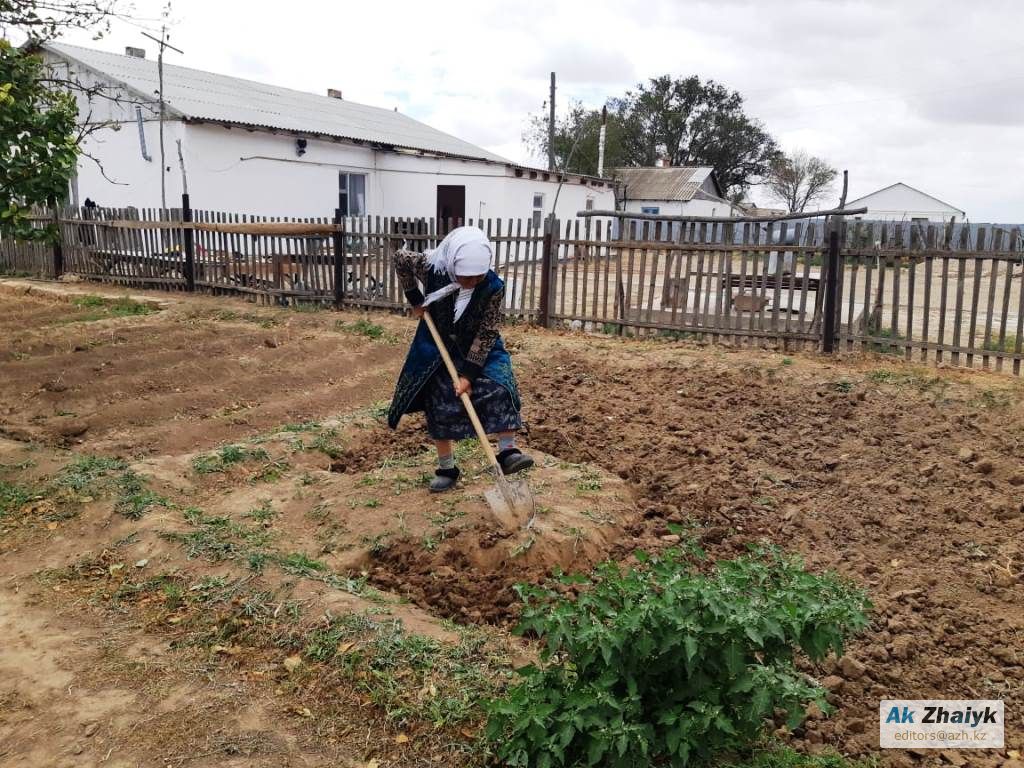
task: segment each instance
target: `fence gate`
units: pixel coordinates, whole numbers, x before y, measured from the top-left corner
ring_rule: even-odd
[[[822,347],[823,333],[834,329],[835,303],[828,304],[828,288],[840,279],[837,271],[830,284],[826,268],[829,246],[821,243],[816,222],[756,224],[718,220],[673,222],[665,221],[612,220],[589,217],[553,226],[548,285],[548,317],[552,324],[625,335],[658,335],[732,342],[780,343],[786,347]],[[826,305],[831,306],[833,320],[826,322]],[[838,245],[832,249],[837,263]]]

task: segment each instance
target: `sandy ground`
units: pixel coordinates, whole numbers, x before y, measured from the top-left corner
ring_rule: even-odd
[[[533,651],[507,633],[517,614],[513,584],[541,579],[555,568],[584,569],[599,559],[669,546],[671,524],[684,525],[715,556],[731,555],[762,539],[800,551],[814,569],[834,568],[867,588],[876,606],[871,629],[839,660],[806,670],[825,682],[838,711],[831,719],[813,719],[788,738],[801,749],[833,748],[855,756],[876,753],[878,698],[1002,698],[1007,702],[1007,749],[970,758],[972,767],[1011,766],[1024,745],[1024,497],[1021,384],[1008,376],[909,367],[887,356],[827,359],[672,342],[624,340],[516,329],[507,332],[524,395],[528,445],[540,464],[529,477],[540,504],[534,528],[509,531],[496,524],[479,496],[488,482],[478,452],[461,456],[469,478],[453,496],[431,497],[422,486],[433,460],[417,418],[391,433],[380,418],[413,327],[402,317],[260,308],[235,300],[144,295],[157,311],[120,318],[58,296],[0,288],[0,481],[23,492],[0,525],[0,765],[79,766],[389,766],[474,764],[479,721],[453,714],[473,669],[499,680]],[[430,663],[396,671],[362,664],[395,620],[411,635],[438,644]],[[882,765],[948,765],[939,754],[886,753]],[[330,653],[353,659],[332,667],[315,661],[326,632]],[[347,619],[369,622],[357,632],[329,634]],[[78,284],[62,292],[120,293]],[[85,470],[88,456],[119,462]]]

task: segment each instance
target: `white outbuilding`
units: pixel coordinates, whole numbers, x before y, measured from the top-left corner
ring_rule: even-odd
[[[611,209],[615,202],[610,180],[576,174],[560,174],[521,165],[392,110],[346,101],[338,90],[319,95],[164,63],[163,71],[164,118],[161,127],[158,64],[136,48],[122,55],[59,43],[45,43],[42,54],[57,76],[77,83],[80,120],[96,128],[86,140],[69,197],[76,206],[89,201],[103,207],[160,208],[162,197],[170,208],[179,207],[185,182],[194,208],[283,217],[329,217],[339,205],[345,215],[430,217],[462,219],[531,219],[538,225],[557,202],[557,216],[567,217],[584,208]]]
[[[713,218],[728,217],[742,213],[741,209],[724,198],[723,192],[712,167],[666,166],[662,167],[621,167],[613,170],[613,177],[618,184],[619,209],[628,212],[661,215],[703,216]]]
[[[957,221],[962,222],[966,219],[966,212],[902,182],[898,182],[869,194],[846,203],[847,208],[868,208],[867,212],[859,217],[865,220],[879,220],[917,222],[946,222],[955,217]]]

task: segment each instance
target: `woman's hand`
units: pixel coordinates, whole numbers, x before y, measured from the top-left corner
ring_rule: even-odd
[[[457,384],[455,387],[455,391],[456,397],[460,397],[464,394],[471,395],[472,391],[472,385],[468,379],[460,376]]]
[[[412,314],[416,317],[422,319],[426,311],[426,307],[421,305],[419,306],[415,306],[411,308]]]

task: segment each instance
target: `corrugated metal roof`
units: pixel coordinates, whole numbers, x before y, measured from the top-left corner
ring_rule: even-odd
[[[436,129],[398,112],[319,95],[164,63],[164,96],[171,112],[184,117],[370,142],[452,156],[508,163],[507,159]],[[148,99],[153,99],[158,87],[157,62],[60,43],[48,43],[44,47],[60,56],[75,61],[126,85]]]
[[[688,201],[693,199],[699,189],[713,172],[713,167],[678,167],[652,168],[627,167],[614,169],[613,175],[625,185],[625,197],[630,200],[659,200]]]

